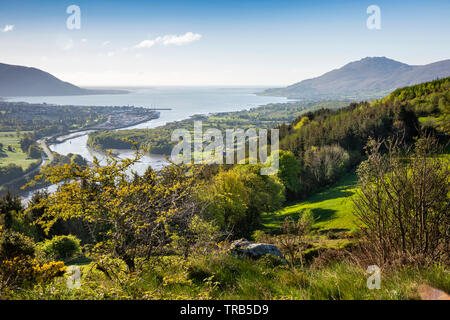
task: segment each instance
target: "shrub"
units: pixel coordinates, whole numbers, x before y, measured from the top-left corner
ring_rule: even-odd
[[[37,263],[36,259],[28,257],[15,257],[10,259],[0,260],[0,298],[5,290],[14,288],[19,285],[32,285],[38,283],[47,283],[57,277],[63,276],[66,271],[66,267],[62,261],[54,261],[44,264]]]
[[[239,165],[228,171],[220,171],[214,178],[212,184],[207,186],[204,191],[202,197],[210,203],[208,210],[208,217],[215,220],[220,227],[225,230],[232,231],[235,237],[249,237],[261,224],[260,217],[262,212],[270,212],[279,209],[282,205],[285,199],[284,195],[285,189],[279,179],[275,176],[260,175],[261,165]]]
[[[0,260],[12,259],[16,257],[34,257],[35,253],[35,248],[34,243],[31,238],[28,237],[16,232],[5,232],[0,239]]]
[[[349,164],[350,158],[349,153],[339,145],[335,144],[336,145],[326,145],[319,148],[313,147],[305,152],[305,165],[311,173],[318,185],[324,185],[335,182],[346,170]]]
[[[67,269],[67,268],[62,261],[51,261],[51,262],[43,264],[42,265],[38,264],[33,265],[33,269],[34,277],[35,281],[44,283],[48,282],[57,277],[63,276]]]
[[[39,159],[41,156],[41,151],[39,147],[35,144],[29,146],[27,154],[28,154],[29,158],[35,159]]]
[[[286,264],[285,260],[278,256],[275,256],[270,254],[266,254],[258,260],[258,263],[261,265],[272,269],[276,267],[285,265]]]
[[[315,222],[315,220],[313,212],[311,209],[303,209],[299,217],[298,222],[299,224],[303,226],[304,230],[305,235],[306,234],[310,233]]]
[[[257,242],[263,242],[267,241],[267,237],[268,237],[266,233],[262,230],[255,230],[252,235],[253,240]]]
[[[301,184],[299,178],[300,168],[300,164],[292,152],[281,150],[279,152],[279,169],[277,173],[278,177],[285,187],[286,189],[288,199],[295,199],[298,194],[301,190]],[[272,157],[268,159],[272,162]]]
[[[386,143],[387,153],[382,155],[380,151],[382,143],[371,140],[368,145],[368,159],[361,164],[358,170],[360,188],[357,195],[354,199],[355,207],[355,213],[363,225],[362,232],[367,244],[361,248],[365,256],[371,261],[381,265],[407,260],[413,264],[424,263],[432,263],[448,260],[449,244],[449,216],[450,168],[448,159],[437,156],[437,140],[428,137],[419,139],[416,144],[414,152],[409,154],[409,150],[399,147],[394,143]],[[405,156],[410,156],[406,163]]]
[[[60,259],[67,259],[73,257],[81,252],[80,244],[80,240],[76,237],[72,235],[64,235],[60,236],[55,236],[49,240],[45,240],[44,242],[40,243],[39,247],[48,257]]]

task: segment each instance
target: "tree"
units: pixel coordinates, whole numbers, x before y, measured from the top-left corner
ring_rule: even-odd
[[[1,197],[0,202],[0,225],[3,225],[5,229],[10,229],[13,224],[13,219],[14,215],[24,210],[19,196],[15,194],[12,194],[8,189],[7,192]]]
[[[87,162],[81,155],[77,154],[73,154],[70,159],[71,163],[75,163],[80,166],[83,166],[87,165]]]
[[[319,148],[313,147],[305,153],[305,166],[313,175],[318,185],[322,185],[332,183],[336,181],[346,169],[350,159],[348,152],[338,145],[327,145]]]
[[[440,157],[436,154],[437,146],[437,140],[429,137],[421,138],[416,142],[414,151],[400,146],[399,142],[388,142],[384,143],[388,151],[384,155],[380,152],[382,141],[370,140],[367,146],[367,160],[361,163],[357,171],[359,179],[359,191],[354,199],[355,213],[362,223],[367,242],[371,247],[371,251],[377,261],[372,261],[380,265],[392,262],[398,258],[407,257],[426,263],[431,263],[448,259],[449,245],[450,207],[449,202],[450,182],[450,168],[448,159]]]
[[[171,240],[171,234],[175,232],[182,235],[184,230],[188,230],[193,217],[202,211],[194,194],[198,188],[197,183],[198,169],[193,167],[170,165],[155,173],[150,167],[143,176],[134,175],[130,177],[129,170],[142,156],[142,152],[136,152],[134,159],[118,160],[108,156],[103,167],[96,158],[91,168],[72,163],[57,167],[47,167],[38,179],[44,179],[53,184],[61,184],[58,190],[29,209],[46,208],[39,221],[47,232],[58,219],[80,218],[91,224],[101,225],[105,230],[102,234],[102,240],[97,243],[91,253],[95,258],[107,257],[118,258],[126,264],[130,273],[136,270],[138,261],[145,261],[169,244]]]
[[[19,142],[21,147],[22,151],[26,153],[28,152],[30,146],[34,144],[35,142],[30,135],[26,134],[21,137]]]
[[[213,179],[212,183],[205,187],[202,197],[208,200],[209,206],[208,210],[210,218],[216,220],[222,228],[233,232],[234,236],[238,237],[243,236],[248,236],[256,229],[260,226],[260,217],[262,212],[270,212],[279,209],[284,201],[284,186],[276,176],[272,176],[260,175],[261,165],[237,165],[232,170],[219,172]]]
[[[299,177],[300,169],[300,165],[298,161],[292,152],[288,151],[280,150],[279,153],[279,169],[277,173],[277,176],[283,184],[286,189],[287,193],[287,199],[294,199],[301,188],[301,185]],[[269,160],[270,163],[270,157]]]
[[[282,228],[284,233],[279,237],[279,242],[283,249],[287,254],[291,267],[294,271],[295,260],[297,255],[299,256],[301,265],[303,265],[303,251],[307,248],[308,242],[304,238],[310,233],[315,220],[312,211],[309,209],[307,209],[302,211],[297,222],[296,222],[291,218],[285,218]]]
[[[28,151],[28,156],[33,159],[37,159],[41,157],[41,151],[39,147],[35,144],[33,144],[29,146]]]

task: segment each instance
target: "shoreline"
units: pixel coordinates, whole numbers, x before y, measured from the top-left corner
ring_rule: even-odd
[[[155,115],[151,115],[144,119],[139,120],[130,124],[115,126],[108,128],[89,127],[73,131],[66,133],[59,134],[54,136],[41,138],[51,144],[57,144],[62,143],[73,138],[79,137],[85,135],[85,134],[76,135],[72,137],[68,137],[62,140],[57,140],[58,137],[66,136],[71,135],[77,133],[81,133],[89,131],[111,131],[129,128],[149,121],[157,119],[160,117],[160,113],[158,111]]]
[[[112,126],[107,128],[101,128],[95,127],[85,128],[52,136],[39,138],[36,142],[42,147],[42,143],[46,145],[63,143],[69,140],[85,135],[94,130],[97,131],[118,130],[139,125],[139,124],[154,120],[159,118],[160,113],[155,111],[150,111],[153,112],[146,117],[125,125]],[[15,188],[20,197],[26,199],[30,198],[23,196],[48,187],[51,185],[41,186],[36,188],[22,189],[25,184],[28,183],[27,179],[32,174],[40,171],[43,166],[46,165],[51,164],[51,155],[56,152],[52,150],[48,147],[49,154],[46,150],[42,151],[46,154],[47,158],[42,155],[39,164],[30,169],[22,175],[15,178],[11,181],[0,186],[1,189],[9,189],[10,187]],[[68,137],[62,140],[56,140],[58,137],[70,135],[79,133],[79,135]],[[25,183],[15,187],[14,184],[21,181],[23,179]],[[103,123],[99,125],[105,124]]]

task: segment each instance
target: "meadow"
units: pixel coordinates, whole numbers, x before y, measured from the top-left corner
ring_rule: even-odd
[[[0,166],[5,166],[10,164],[14,164],[21,167],[24,171],[28,169],[30,165],[34,164],[40,161],[35,159],[30,159],[26,153],[24,153],[20,146],[20,139],[15,132],[0,132],[0,143],[4,146],[0,152]]]
[[[357,189],[357,175],[353,172],[342,178],[333,186],[319,191],[303,201],[288,205],[277,211],[269,213],[264,213],[262,216],[263,225],[266,230],[277,233],[282,231],[280,230],[285,219],[289,217],[297,221],[303,211],[307,209],[313,210],[315,221],[312,227],[320,233],[350,231],[354,230],[357,226],[356,220],[352,212],[353,208],[353,203],[351,198]]]

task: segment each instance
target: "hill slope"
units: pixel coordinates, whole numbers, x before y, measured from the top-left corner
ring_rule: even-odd
[[[63,81],[46,72],[36,68],[13,65],[3,64],[0,63],[0,96],[6,97],[11,96],[53,96],[76,95],[103,94],[126,93],[126,91],[114,90],[92,90],[84,89]]]
[[[305,80],[294,84],[285,88],[271,89],[266,90],[262,94],[266,95],[285,96],[289,98],[302,99],[333,98],[373,98],[383,96],[397,88],[408,86],[424,82],[447,77],[450,75],[450,59],[437,62],[421,66],[414,66],[406,64],[384,57],[368,57],[357,61],[351,62],[339,69],[333,70],[319,77]]]

